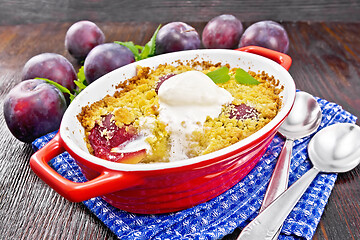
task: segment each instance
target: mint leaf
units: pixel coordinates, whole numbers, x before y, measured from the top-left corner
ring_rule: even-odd
[[[76,80],[74,82],[77,86],[79,88],[78,92],[79,90],[79,92],[87,87],[85,84],[80,81]]]
[[[77,79],[77,81],[84,83],[86,82],[84,70],[84,66],[82,66],[79,70],[77,74],[78,81]]]
[[[72,101],[75,97],[76,96],[72,94],[69,89],[68,89],[60,84],[48,79],[44,78],[34,78],[37,79],[43,80],[52,85],[58,88],[62,93],[66,93],[70,95],[70,100]]]
[[[136,61],[141,60],[141,58],[139,53],[139,49],[132,41],[124,42],[116,41],[113,43],[116,43],[126,47],[133,53]]]
[[[146,44],[143,48],[140,54],[140,59],[144,59],[148,57],[151,57],[149,56],[151,51],[150,46]]]
[[[87,84],[84,71],[84,66],[82,66],[79,70],[77,74],[77,78],[79,79],[75,80],[74,81],[74,82],[78,88],[74,90],[76,94],[76,95],[80,93],[81,91],[87,87]]]
[[[81,91],[87,87],[85,84],[79,81],[75,80],[74,82],[75,84],[78,88],[79,89],[75,90],[76,94],[79,94]]]
[[[126,47],[130,49],[130,50],[134,55],[136,61],[137,61],[151,57],[155,55],[156,43],[156,38],[157,34],[160,29],[161,25],[158,26],[158,27],[151,38],[150,41],[145,44],[145,46],[137,45],[136,45],[131,41],[125,42],[117,41],[113,42],[116,43]]]
[[[261,83],[253,77],[247,72],[244,70],[240,68],[239,67],[236,71],[235,75],[235,79],[239,84],[256,85]]]
[[[221,83],[226,83],[230,78],[229,74],[229,70],[226,66],[222,67],[213,71],[207,73],[206,75],[212,79],[216,84]]]
[[[161,27],[161,24],[160,24],[154,33],[149,42],[145,45],[144,50],[148,45],[148,49],[149,53],[148,53],[147,57],[150,57],[155,55],[156,45],[156,38],[159,31]]]
[[[140,45],[135,45],[135,47],[139,50],[137,51],[142,51],[142,50],[144,47]]]

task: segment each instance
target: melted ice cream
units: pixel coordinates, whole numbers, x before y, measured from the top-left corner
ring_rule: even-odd
[[[160,85],[158,94],[160,102],[159,115],[160,120],[167,124],[167,129],[170,133],[171,150],[170,151],[170,161],[182,160],[187,158],[186,153],[189,143],[188,137],[193,131],[201,129],[208,116],[212,118],[218,117],[222,110],[223,105],[230,104],[233,98],[229,92],[218,86],[204,73],[197,71],[189,71],[173,76]]]

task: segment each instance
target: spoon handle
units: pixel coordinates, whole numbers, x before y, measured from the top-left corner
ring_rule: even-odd
[[[288,185],[288,181],[290,165],[290,162],[294,140],[288,138],[287,137],[283,147],[278,159],[272,175],[260,209],[260,213],[273,201],[282,193],[287,189]],[[274,240],[278,239],[282,226],[280,226],[277,232],[274,236]]]
[[[243,229],[237,240],[249,240],[258,239],[271,240],[274,236],[289,214],[308,187],[319,172],[319,170],[313,167],[283,193],[266,208],[251,222]]]
[[[260,211],[261,212],[273,201],[282,193],[286,190],[288,186],[288,182],[290,163],[292,152],[293,145],[294,141],[287,138],[278,159],[265,194]]]

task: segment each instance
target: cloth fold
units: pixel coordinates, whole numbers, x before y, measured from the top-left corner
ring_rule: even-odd
[[[243,228],[258,214],[266,189],[282,147],[285,141],[280,135],[276,135],[262,158],[252,171],[236,185],[221,195],[209,201],[186,210],[167,214],[151,215],[134,214],[117,209],[98,197],[87,200],[82,203],[88,208],[108,227],[121,239],[219,239],[232,232],[238,227]],[[279,239],[311,239],[314,234],[336,179],[337,174],[319,174],[312,183],[286,220],[281,231]],[[308,157],[307,147],[312,135],[294,142],[289,179],[289,186],[312,167]],[[319,98],[316,98],[322,109],[323,118],[319,130],[329,125],[345,122],[356,123],[356,117],[344,110],[338,105]],[[86,180],[73,158],[66,152],[51,160],[49,164],[62,176],[75,182],[82,182]],[[52,132],[32,142],[35,151],[42,147],[55,136],[56,132]]]

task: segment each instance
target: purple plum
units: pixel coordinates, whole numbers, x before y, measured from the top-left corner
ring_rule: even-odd
[[[289,39],[286,31],[283,26],[276,22],[272,21],[261,21],[253,24],[248,27],[243,34],[241,38],[239,43],[239,47],[242,47],[252,45],[264,47],[270,49],[284,53],[288,52],[289,44]]]
[[[65,46],[68,51],[75,59],[80,60],[84,60],[90,51],[96,46],[105,43],[105,35],[101,30],[95,23],[88,21],[80,21],[73,24],[68,30],[65,37]]]
[[[20,141],[29,143],[39,137],[55,130],[59,128],[62,117],[67,107],[65,98],[61,91],[54,86],[45,82],[44,80],[34,79],[30,79],[21,82],[10,91],[5,98],[3,111],[5,120],[8,127],[12,134]]]
[[[163,26],[159,31],[156,38],[156,54],[160,54],[178,51],[187,50],[198,49],[201,44],[200,38],[198,32],[191,26],[185,23],[181,22],[172,22]]]
[[[202,40],[204,48],[215,49],[234,49],[238,44],[241,36],[243,32],[243,26],[241,21],[234,16],[229,14],[223,14],[212,19],[207,23],[203,31],[202,36]]]
[[[71,63],[63,56],[55,53],[42,53],[31,58],[26,62],[23,68],[22,73],[22,80],[25,80],[37,78],[45,78],[53,81],[58,83],[73,92],[76,86],[74,82],[77,78],[75,70]]]
[[[106,43],[97,46],[91,50],[85,60],[84,65],[85,78],[88,83],[89,84],[96,80],[100,77],[118,68],[133,62],[135,62],[135,58],[133,53],[126,47],[115,43]]]

